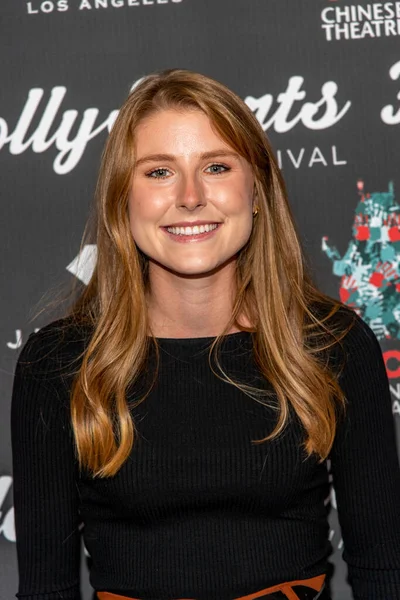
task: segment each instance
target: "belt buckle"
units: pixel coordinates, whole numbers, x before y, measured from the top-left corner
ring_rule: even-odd
[[[313,600],[322,599],[323,595],[326,590],[325,582],[322,587],[318,592],[314,589],[308,586],[298,585],[291,586],[290,588],[299,600]]]
[[[281,591],[275,591],[259,597],[260,598],[256,600],[294,600],[294,596],[298,600],[316,600],[318,599],[323,600],[323,594],[326,589],[325,583],[321,589],[322,590],[317,591],[311,587],[300,585],[289,586],[285,586]]]

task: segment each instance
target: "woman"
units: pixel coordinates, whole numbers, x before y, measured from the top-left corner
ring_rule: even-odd
[[[20,582],[18,597],[27,600],[79,599],[79,527],[82,521],[85,545],[91,557],[91,581],[99,600],[190,598],[198,600],[330,598],[326,579],[330,549],[326,502],[329,491],[327,460],[331,463],[350,579],[355,599],[400,598],[399,513],[400,479],[387,378],[380,348],[370,328],[353,311],[315,289],[308,273],[279,169],[260,125],[245,104],[221,83],[186,70],[170,70],[144,78],[126,100],[107,140],[98,181],[96,235],[98,258],[92,279],[66,317],[31,335],[22,352],[16,369],[12,406],[12,431],[15,508]]]

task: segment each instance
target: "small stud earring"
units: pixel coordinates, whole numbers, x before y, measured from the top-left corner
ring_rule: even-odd
[[[258,214],[259,210],[259,208],[260,207],[256,206],[254,211],[253,212],[253,217],[254,217]]]

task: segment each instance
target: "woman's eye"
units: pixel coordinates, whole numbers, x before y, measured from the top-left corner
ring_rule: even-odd
[[[225,166],[221,164],[214,164],[209,167],[205,170],[209,170],[210,173],[213,174],[217,175],[230,170],[230,168]]]
[[[168,177],[170,173],[169,169],[165,168],[158,168],[146,173],[146,177],[157,179],[164,179]],[[217,175],[230,170],[230,168],[224,165],[220,164],[214,164],[209,167],[205,170],[214,175]]]
[[[145,176],[158,179],[163,179],[167,177],[167,172],[168,174],[169,170],[165,168],[159,168],[145,174],[147,175]]]

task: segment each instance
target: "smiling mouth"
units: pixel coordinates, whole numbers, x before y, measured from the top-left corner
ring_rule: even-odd
[[[196,235],[211,231],[217,228],[220,223],[213,223],[211,222],[204,225],[186,226],[169,226],[163,227],[171,233],[178,235],[188,235],[186,236]]]
[[[204,231],[200,231],[200,226],[195,226],[194,228],[178,227],[161,227],[171,239],[182,242],[206,239],[214,235],[217,230],[219,230],[223,223],[217,223],[211,224],[207,231],[204,226]]]

